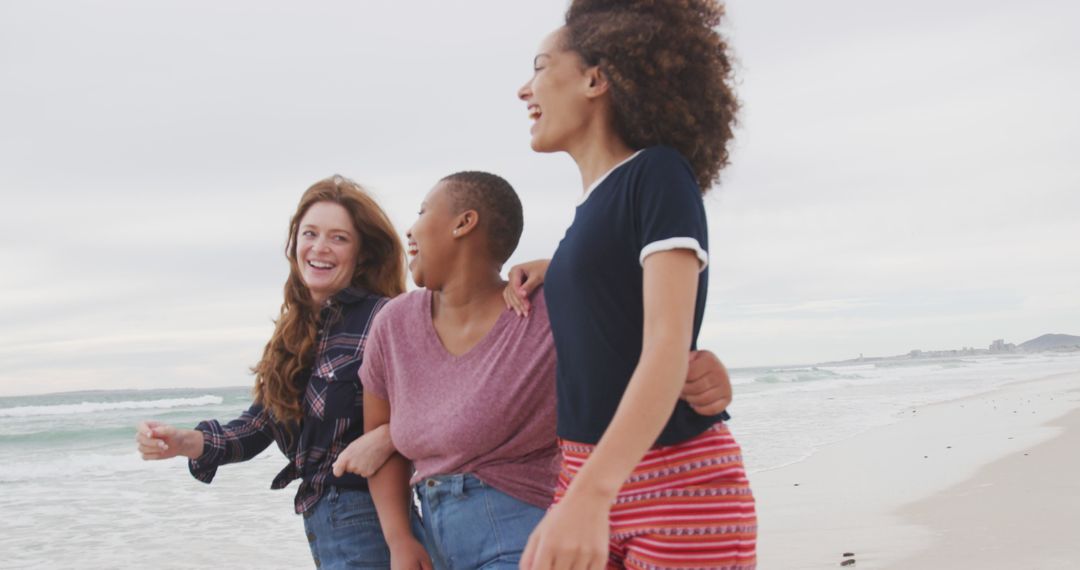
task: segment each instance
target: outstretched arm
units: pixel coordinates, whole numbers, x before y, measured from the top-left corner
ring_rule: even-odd
[[[216,420],[202,421],[194,430],[180,429],[160,422],[150,421],[141,422],[137,427],[136,439],[139,451],[144,460],[157,460],[180,456],[189,457],[189,471],[199,480],[208,483],[212,481],[219,466],[251,459],[263,451],[281,435],[282,426],[274,421],[269,411],[259,404],[254,404],[238,418],[223,425]]]
[[[138,450],[143,460],[159,460],[182,456],[192,459],[198,459],[203,453],[203,435],[201,431],[190,429],[181,429],[161,422],[150,420],[146,420],[139,423],[136,429],[136,438]]]

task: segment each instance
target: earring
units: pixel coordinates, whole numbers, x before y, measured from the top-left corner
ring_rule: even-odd
[[[456,236],[457,234],[458,236],[458,230],[456,229],[454,230],[453,230],[452,234]]]

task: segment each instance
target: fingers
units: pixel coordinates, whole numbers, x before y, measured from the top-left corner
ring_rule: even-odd
[[[379,469],[370,464],[370,462],[362,460],[354,460],[350,457],[340,456],[332,465],[332,470],[335,477],[340,477],[347,473],[355,474],[367,478],[371,477]]]
[[[535,556],[538,539],[536,531],[530,534],[530,535],[520,560],[519,569],[522,570],[534,570],[533,560]]]
[[[373,476],[381,469],[382,465],[374,465],[370,463],[365,463],[357,468],[356,473],[361,476],[365,478],[369,478]]]
[[[529,311],[529,303],[527,299],[523,299],[516,291],[515,285],[511,281],[503,291],[504,300],[509,310],[513,310],[518,316],[527,316]]]
[[[710,351],[690,352],[688,370],[688,378],[683,387],[681,396],[698,414],[710,416],[719,414],[727,409],[733,398],[733,393],[729,374],[721,361]]]
[[[732,397],[729,395],[718,397],[705,402],[696,404],[687,400],[693,410],[697,413],[704,416],[712,416],[717,415],[725,411],[732,401]]]
[[[136,430],[137,434],[144,434],[148,437],[153,437],[153,428],[158,426],[161,422],[149,421],[142,421],[137,425]]]
[[[161,439],[170,442],[177,435],[177,429],[171,425],[159,424],[151,427],[151,432],[155,438]]]
[[[168,453],[170,448],[164,441],[145,437],[141,433],[137,439],[138,443],[137,448],[140,454],[144,460],[162,459],[172,456]]]
[[[518,293],[522,295],[524,298],[528,298],[543,282],[544,278],[543,274],[539,272],[533,272],[518,289]]]
[[[171,453],[169,444],[165,437],[161,436],[158,432],[164,429],[168,433],[174,433],[175,429],[166,426],[160,422],[152,421],[144,421],[139,423],[136,429],[136,437],[137,449],[144,460],[162,459],[174,456],[176,453]]]
[[[688,379],[697,379],[705,375],[709,372],[716,370],[720,371],[724,376],[728,376],[726,369],[716,355],[710,351],[707,350],[703,351],[692,351],[689,356]]]
[[[510,287],[515,289],[520,287],[525,278],[525,272],[522,267],[522,266],[518,265],[511,268],[508,277],[508,284]]]
[[[165,440],[154,436],[152,432],[142,431],[136,432],[136,441],[140,446],[151,447],[158,449],[168,449],[169,446]]]
[[[512,285],[507,285],[503,292],[504,303],[505,303],[507,309],[512,311],[519,316],[523,316],[520,301],[516,294],[513,292]]]

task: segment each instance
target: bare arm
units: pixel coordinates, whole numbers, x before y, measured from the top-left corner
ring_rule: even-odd
[[[643,293],[644,313],[643,343],[641,357],[612,420],[590,457],[571,483],[563,500],[547,515],[531,536],[523,558],[523,568],[602,568],[607,557],[609,509],[622,485],[657,438],[670,417],[685,382],[688,370],[687,352],[691,342],[700,261],[691,251],[672,250],[651,254],[644,261]]]
[[[419,568],[430,570],[432,566],[430,559],[423,547],[412,534],[410,523],[410,509],[411,497],[409,484],[411,465],[406,458],[395,452],[374,475],[368,479],[369,487],[386,541],[391,551],[392,568],[413,570]],[[364,423],[366,433],[383,426],[389,427],[390,413],[390,403],[364,391]]]
[[[721,361],[710,351],[690,351],[688,375],[681,396],[697,413],[709,416],[717,415],[725,411],[731,403],[733,394],[729,376]],[[550,263],[550,259],[541,259],[514,265],[509,272],[508,282],[503,294],[508,310],[512,310],[520,316],[526,316],[531,308],[530,298],[536,290],[544,281],[546,271]]]
[[[390,436],[389,424],[383,424],[353,441],[340,453],[333,465],[333,472],[335,477],[341,477],[345,472],[353,473],[368,478],[372,477],[396,451]]]
[[[143,460],[158,460],[181,456],[191,459],[197,459],[203,454],[203,433],[197,430],[177,428],[157,421],[147,420],[139,423],[136,429],[136,438],[138,450]]]
[[[691,351],[687,379],[680,396],[698,413],[707,416],[718,415],[725,411],[732,401],[733,397],[733,391],[728,372],[716,355],[710,351]],[[721,419],[729,419],[725,414]]]
[[[513,266],[509,272],[508,281],[503,293],[504,299],[508,310],[512,310],[520,316],[527,316],[531,308],[530,298],[532,294],[544,281],[546,271],[551,259],[540,259]]]

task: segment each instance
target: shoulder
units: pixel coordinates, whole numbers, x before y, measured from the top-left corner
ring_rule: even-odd
[[[687,158],[676,149],[666,146],[654,146],[643,149],[637,159],[638,180],[644,193],[660,192],[667,195],[673,192],[701,198],[701,193],[692,168]]]
[[[389,299],[382,296],[357,289],[352,289],[341,292],[334,297],[339,306],[340,326],[345,332],[360,333],[369,328],[371,323],[378,312]]]
[[[407,320],[417,313],[417,309],[423,305],[427,298],[428,293],[426,289],[420,289],[401,294],[391,299],[386,299],[377,310],[374,326],[379,328],[392,327]]]
[[[529,299],[532,306],[532,313],[542,313],[546,319],[546,316],[548,311],[547,306],[544,286],[541,283],[533,293]]]
[[[681,153],[677,150],[671,147],[662,145],[647,147],[641,150],[637,160],[641,165],[680,167],[691,168],[688,159]]]

